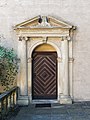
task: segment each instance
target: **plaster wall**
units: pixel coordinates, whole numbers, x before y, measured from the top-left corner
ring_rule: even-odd
[[[54,17],[58,19],[60,19],[72,24],[72,25],[77,26],[77,29],[74,35],[73,46],[73,56],[74,60],[73,67],[73,92],[74,100],[90,100],[90,57],[90,40],[89,42],[90,36],[90,31],[89,33],[90,27],[90,0],[41,0],[43,1],[37,0],[7,0],[0,0],[0,45],[1,45],[12,48],[13,47],[17,52],[17,48],[18,44],[19,43],[14,30],[13,31],[13,26],[24,21],[34,17],[38,15],[44,15],[48,16],[49,15]],[[19,55],[19,57],[21,53],[20,51]],[[21,59],[24,60],[24,58]]]

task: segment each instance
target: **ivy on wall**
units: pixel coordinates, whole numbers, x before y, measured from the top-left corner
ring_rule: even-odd
[[[10,86],[15,86],[16,82],[16,78],[18,71],[18,60],[17,55],[16,55],[14,50],[12,49],[8,49],[1,46],[0,47],[0,82],[3,87],[4,85],[4,89],[5,91],[10,89],[12,87]]]

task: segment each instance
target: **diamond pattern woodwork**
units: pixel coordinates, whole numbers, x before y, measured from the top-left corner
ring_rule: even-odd
[[[56,99],[57,97],[57,53],[55,52],[34,52],[33,55],[33,76],[32,87],[32,91],[33,99]]]

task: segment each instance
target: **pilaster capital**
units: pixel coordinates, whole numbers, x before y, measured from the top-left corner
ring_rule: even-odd
[[[74,60],[74,58],[69,58],[69,63],[72,63]]]
[[[25,41],[29,40],[29,37],[26,37],[20,36],[18,37],[19,41],[25,40]]]
[[[28,63],[31,63],[32,62],[32,58],[28,58]]]
[[[68,36],[65,38],[69,41],[72,39],[70,38],[72,37]]]
[[[69,36],[62,36],[62,41],[66,40],[69,41],[71,40],[71,37]]]
[[[58,57],[57,60],[58,62],[62,62],[62,58]]]

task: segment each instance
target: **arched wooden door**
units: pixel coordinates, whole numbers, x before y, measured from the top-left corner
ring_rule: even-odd
[[[40,52],[34,51],[32,57],[33,58],[32,65],[32,99],[57,99],[57,52]]]

